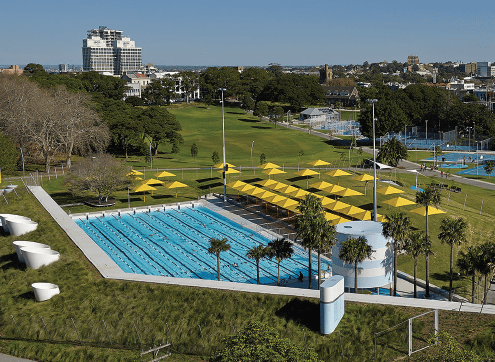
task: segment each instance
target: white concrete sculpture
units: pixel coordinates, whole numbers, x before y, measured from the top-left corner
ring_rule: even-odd
[[[15,241],[13,242],[19,262],[24,263],[25,263],[24,257],[23,256],[21,250],[22,247],[39,248],[46,249],[50,249],[52,248],[48,245],[40,243],[30,241],[26,241],[18,240],[20,241]]]
[[[7,226],[10,234],[16,236],[20,236],[28,233],[33,231],[37,229],[38,223],[31,220],[14,219],[9,217],[6,220]]]
[[[13,214],[0,214],[0,220],[4,231],[8,233],[9,231],[7,223],[7,219],[10,218],[14,219],[27,220],[31,221],[31,219],[27,217]]]
[[[33,289],[35,296],[36,300],[39,302],[44,301],[49,299],[55,295],[60,294],[60,292],[59,288],[56,284],[48,283],[33,283],[31,285]]]
[[[42,266],[51,264],[56,261],[58,261],[60,257],[60,253],[54,250],[49,249],[26,247],[21,247],[21,251],[25,261],[28,268],[37,269]]]

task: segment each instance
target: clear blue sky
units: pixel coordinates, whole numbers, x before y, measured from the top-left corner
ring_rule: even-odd
[[[495,45],[493,20],[495,13],[495,1],[471,2],[467,1],[335,0],[296,1],[290,0],[211,1],[199,0],[171,1],[166,0],[128,1],[71,2],[56,0],[44,2],[27,0],[3,1],[0,11],[0,65],[25,64],[31,62],[43,64],[82,64],[81,46],[88,30],[101,26],[121,30],[142,48],[143,62],[164,65],[266,65],[271,62],[286,65],[356,64],[395,60],[405,62],[410,54],[418,55],[421,62],[450,61],[495,61]]]

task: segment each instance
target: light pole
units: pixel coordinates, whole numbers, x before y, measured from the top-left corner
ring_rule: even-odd
[[[377,198],[376,191],[377,187],[376,182],[376,144],[375,138],[376,140],[375,131],[375,124],[374,105],[379,101],[376,99],[367,99],[367,102],[372,104],[373,132],[373,159],[374,177],[373,198],[373,221],[377,222]]]
[[[252,141],[251,150],[251,161],[252,167],[255,173],[255,171],[253,163],[253,152],[254,140]]]
[[[470,149],[470,132],[472,127],[467,127],[468,131],[468,152],[472,151]]]
[[[225,88],[220,88],[219,90],[221,91],[222,97],[222,101],[221,99],[222,105],[222,128],[223,148],[223,174],[224,192],[224,196],[223,198],[225,203],[227,201],[226,194],[226,173],[227,169],[226,160],[225,136],[225,129],[224,108],[224,94]]]
[[[427,139],[428,139],[427,124],[428,120],[425,120],[426,126],[426,133],[425,131],[426,135],[425,138],[428,145]]]

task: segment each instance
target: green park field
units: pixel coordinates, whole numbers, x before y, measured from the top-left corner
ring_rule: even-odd
[[[39,228],[29,236],[31,240],[49,244],[62,255],[60,262],[38,270],[27,269],[17,261],[12,245],[13,236],[1,235],[0,251],[0,352],[29,357],[41,361],[72,361],[87,360],[116,361],[139,360],[139,337],[146,348],[168,340],[173,342],[173,361],[206,361],[221,344],[221,338],[252,321],[266,322],[295,343],[313,348],[323,360],[371,360],[373,352],[373,333],[385,329],[423,311],[410,308],[397,308],[347,303],[345,316],[338,328],[344,345],[341,350],[338,333],[323,337],[319,332],[319,308],[317,300],[122,281],[104,280],[31,195],[19,188],[19,198],[8,194],[9,206],[0,199],[1,212],[25,215],[40,223]],[[241,180],[252,183],[268,178],[259,168],[250,168],[260,164],[260,153],[266,154],[266,161],[281,165],[286,173],[274,176],[276,180],[306,189],[308,184],[319,181],[317,177],[307,179],[293,174],[299,169],[310,167],[307,163],[319,159],[355,174],[371,171],[355,167],[368,154],[353,150],[350,161],[348,148],[308,134],[263,122],[239,109],[225,107],[226,161],[240,167],[242,173],[229,176],[228,181]],[[160,186],[151,194],[117,191],[114,196],[117,202],[114,209],[188,201],[210,192],[223,193],[222,175],[213,168],[212,154],[216,150],[222,157],[222,116],[220,106],[171,109],[181,123],[184,141],[179,154],[171,154],[171,145],[162,145],[151,166],[147,156],[130,156],[127,163],[135,169],[145,173],[145,179],[151,178],[156,171],[166,169],[177,174],[168,181],[181,181],[189,186],[176,191]],[[432,215],[429,222],[435,256],[430,259],[430,282],[442,288],[448,288],[449,246],[439,244],[438,236],[441,218],[465,216],[470,225],[469,242],[460,249],[491,240],[495,231],[492,217],[495,213],[492,191],[460,184],[449,178],[443,182],[463,188],[459,194],[442,190],[441,208],[447,215]],[[469,346],[475,346],[477,338],[482,341],[495,323],[493,317],[463,314],[460,318],[453,312],[441,312],[441,326]],[[59,169],[58,174],[42,177],[43,186],[60,205],[81,203],[88,195],[71,196]],[[60,286],[61,294],[44,303],[35,303],[30,284],[36,281],[49,281]],[[413,174],[382,172],[380,178],[397,181],[403,185],[402,197],[415,201],[415,192],[409,188],[417,182]],[[391,335],[380,342],[378,360],[388,361],[404,355],[403,347],[394,345],[395,337]],[[321,169],[321,180],[342,185],[364,193],[365,185],[349,176],[338,179],[325,175],[326,169]],[[366,195],[343,198],[342,202],[372,210],[372,184],[367,184]],[[414,228],[424,230],[426,219],[410,211],[415,205],[400,208],[410,218]],[[381,202],[398,195],[385,196],[378,193],[378,212],[385,215],[400,211]],[[470,280],[460,277],[453,280],[460,295],[470,296]],[[399,269],[413,275],[413,259],[402,254],[399,258]],[[72,205],[63,208],[73,213],[95,211],[88,206]],[[83,343],[78,343],[70,318],[80,327]],[[44,318],[54,342],[49,342],[40,322],[40,317]],[[424,260],[418,262],[418,278],[425,279]],[[109,325],[111,344],[101,327],[103,319]],[[11,316],[16,318],[23,338],[18,338]],[[198,147],[198,155],[194,159],[189,151],[194,141]],[[417,179],[422,186],[436,180],[421,176]],[[494,358],[492,347],[482,353]],[[237,191],[228,188],[229,195],[237,196]],[[251,161],[252,140],[254,144]]]

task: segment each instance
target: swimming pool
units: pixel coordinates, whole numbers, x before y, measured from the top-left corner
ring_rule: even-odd
[[[211,238],[221,239],[226,237],[231,247],[230,251],[222,253],[220,257],[221,280],[256,284],[256,262],[247,258],[246,254],[252,247],[269,244],[270,239],[203,206],[183,207],[172,207],[146,212],[127,213],[88,217],[81,217],[74,220],[92,239],[124,272],[151,275],[185,278],[217,280],[217,265],[216,256],[208,254],[209,242]],[[293,258],[282,261],[280,265],[280,277],[285,282],[297,279],[300,272],[307,276],[307,252],[302,248],[295,245]],[[277,282],[277,264],[275,260],[261,259],[260,264],[260,284],[272,284]],[[331,262],[322,259],[322,271],[331,268]],[[317,264],[315,259],[313,274],[317,274]]]

